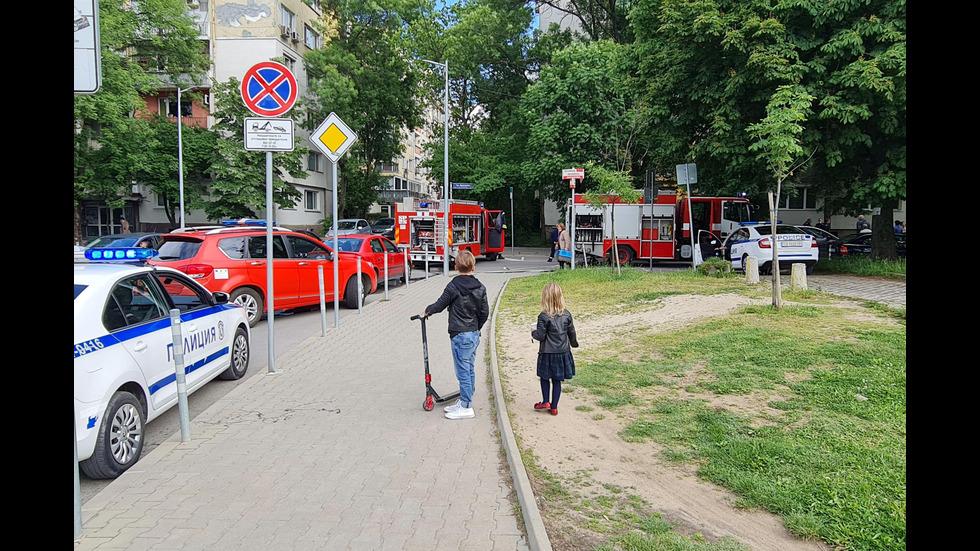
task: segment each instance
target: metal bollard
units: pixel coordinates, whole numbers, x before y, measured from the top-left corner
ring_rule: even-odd
[[[384,251],[383,255],[384,261],[384,276],[385,280],[384,282],[385,300],[389,300],[389,291],[388,282],[389,276],[388,257],[388,253]]]
[[[323,271],[323,266],[319,265],[317,268],[318,272],[319,295],[320,301],[321,323],[321,336],[326,336],[326,316],[325,289]]]
[[[405,277],[405,281],[406,289],[409,285],[410,277],[409,262],[409,258],[408,249],[405,249],[404,252]]]
[[[176,383],[178,399],[178,406],[181,434],[181,441],[186,442],[191,439],[189,424],[189,416],[187,400],[187,392],[183,352],[184,354],[181,327],[180,310],[175,308],[170,310],[170,318],[171,322],[175,367]]]
[[[358,255],[357,260],[357,294],[358,314],[362,314],[363,290],[361,274],[362,275],[361,259]]]

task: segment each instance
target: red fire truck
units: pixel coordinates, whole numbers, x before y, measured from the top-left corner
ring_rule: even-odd
[[[752,209],[748,199],[739,197],[690,197],[690,212],[687,197],[681,197],[675,190],[660,190],[652,203],[623,203],[613,196],[606,197],[606,204],[598,208],[587,203],[583,195],[574,195],[574,237],[576,253],[583,253],[594,260],[608,259],[613,246],[613,217],[615,221],[617,256],[620,263],[627,264],[635,260],[684,260],[692,258],[691,242],[692,212],[694,230],[708,230],[723,239],[742,222],[751,221]]]
[[[395,242],[399,247],[408,249],[411,262],[417,266],[426,262],[439,263],[444,261],[446,229],[445,218],[442,201],[422,201],[406,197],[402,204],[396,204],[395,219]],[[451,265],[461,250],[468,250],[476,256],[484,255],[488,260],[496,260],[504,250],[505,236],[503,210],[486,210],[475,201],[449,200],[449,210],[452,231],[449,235],[449,258]]]

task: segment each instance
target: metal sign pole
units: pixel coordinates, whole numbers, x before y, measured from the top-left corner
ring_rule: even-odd
[[[571,259],[571,269],[575,270],[575,206],[574,199],[576,184],[576,179],[572,178],[571,181],[571,216],[570,227],[571,249],[572,256]]]
[[[268,346],[268,373],[275,373],[274,326],[274,302],[273,239],[273,220],[272,216],[273,204],[272,159],[272,151],[266,151],[266,255],[267,265],[266,269],[267,281],[267,294],[266,298],[267,310]],[[261,316],[261,311],[257,315]]]
[[[333,253],[333,285],[334,297],[333,301],[334,311],[335,328],[339,328],[339,296],[340,292],[339,283],[339,262],[340,258],[339,254],[338,225],[338,209],[337,205],[338,199],[338,162],[332,161],[332,187],[334,194],[332,208]]]
[[[512,254],[517,254],[513,252],[515,248],[515,236],[516,220],[514,208],[513,203],[513,198],[514,196],[513,191],[513,187],[510,187],[510,203],[512,224],[513,228],[510,228],[511,232],[512,250]]]
[[[175,370],[180,428],[181,432],[181,441],[186,442],[191,439],[189,423],[189,416],[187,398],[186,376],[185,375],[183,341],[181,327],[180,310],[175,308],[169,311],[172,331],[173,353],[175,364]]]

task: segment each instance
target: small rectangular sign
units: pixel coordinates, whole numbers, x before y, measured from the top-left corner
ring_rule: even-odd
[[[473,183],[452,183],[451,185],[453,190],[472,190],[474,185]]]
[[[262,118],[252,117],[244,119],[245,149],[249,151],[294,151],[294,125],[292,119],[276,118]]]
[[[584,179],[584,169],[573,168],[571,169],[562,169],[562,179],[568,180],[571,179]]]

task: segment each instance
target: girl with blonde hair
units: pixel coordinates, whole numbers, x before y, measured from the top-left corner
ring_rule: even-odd
[[[531,333],[532,338],[540,342],[537,364],[537,375],[540,380],[542,401],[533,405],[535,410],[547,410],[552,415],[558,415],[558,403],[561,393],[561,382],[572,378],[576,372],[571,347],[578,347],[577,337],[571,313],[566,309],[562,291],[557,283],[547,283],[543,289],[541,302],[542,312],[538,315],[536,327]]]

